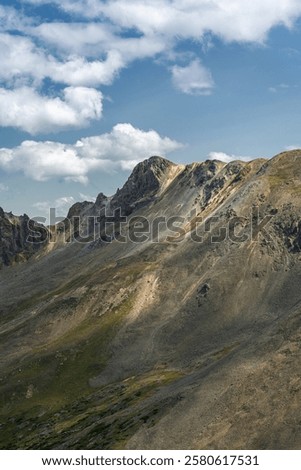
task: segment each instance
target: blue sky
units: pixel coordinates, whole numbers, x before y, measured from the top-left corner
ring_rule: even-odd
[[[270,157],[285,149],[301,146],[300,124],[301,24],[301,2],[296,0],[277,0],[277,9],[273,0],[163,0],[21,0],[23,1],[0,1],[0,206],[17,214],[44,215],[49,206],[57,206],[60,215],[75,201],[93,198],[101,191],[109,195],[122,185],[134,165],[154,154],[160,154],[174,161],[183,163],[217,157],[226,161],[236,158]]]

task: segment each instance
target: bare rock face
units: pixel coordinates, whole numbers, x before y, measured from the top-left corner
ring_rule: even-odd
[[[47,230],[42,225],[34,224],[26,214],[20,216],[16,216],[11,213],[5,213],[1,207],[0,210],[0,267],[4,265],[8,266],[19,261],[23,261],[27,259],[39,250],[45,245],[47,238]]]
[[[142,216],[152,224],[159,216],[163,226],[139,243],[128,236],[133,228],[129,217],[124,227],[125,239],[93,241],[88,238],[85,244],[74,241],[56,247],[28,263],[15,263],[17,257],[28,252],[26,216],[16,217],[0,211],[1,257],[14,265],[0,271],[0,359],[1,363],[0,392],[0,447],[15,449],[116,449],[300,449],[301,395],[300,364],[301,358],[301,223],[301,150],[279,154],[271,160],[258,159],[251,162],[230,162],[207,161],[185,165],[177,165],[156,156],[139,164],[123,187],[111,199],[100,193],[95,203],[79,203],[70,208],[68,217],[83,217],[82,226],[88,228],[88,216],[99,216],[101,225],[105,212],[120,207],[123,213]],[[182,222],[180,235],[170,231],[171,224],[165,226],[163,218]]]
[[[67,217],[67,218],[71,220],[73,217],[77,217],[84,213],[84,211],[91,207],[93,204],[93,203],[86,201],[82,201],[84,202],[78,202],[72,205],[68,212]]]
[[[151,202],[159,191],[163,183],[164,185],[164,180],[168,178],[171,168],[176,166],[175,164],[161,157],[154,156],[146,160],[145,160],[136,166],[127,181],[121,189],[118,189],[111,202],[112,209],[121,208],[121,212],[125,215],[130,214],[135,209]]]
[[[161,157],[154,156],[136,165],[128,179],[122,188],[118,190],[112,197],[105,196],[102,192],[98,194],[95,203],[88,202],[76,203],[70,209],[67,216],[68,226],[71,221],[71,231],[77,240],[80,232],[90,234],[95,241],[95,229],[97,232],[97,239],[95,243],[96,246],[101,245],[102,241],[106,241],[110,238],[104,233],[105,225],[105,215],[109,216],[111,220],[118,220],[122,217],[128,216],[138,209],[147,206],[158,198],[161,191],[172,177],[173,170],[177,169],[177,165]],[[97,219],[97,227],[94,225]]]

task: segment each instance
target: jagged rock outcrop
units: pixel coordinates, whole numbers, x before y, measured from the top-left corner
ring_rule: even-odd
[[[68,212],[67,217],[67,219],[71,220],[72,218],[81,216],[84,213],[93,206],[93,202],[84,201],[82,202],[78,202],[72,205]]]
[[[99,193],[94,204],[86,202],[78,203],[74,204],[70,209],[67,216],[72,225],[76,227],[73,232],[73,237],[78,238],[79,233],[90,233],[93,239],[97,238],[96,245],[101,245],[101,242],[109,239],[105,232],[105,224],[106,220],[105,216],[109,216],[111,220],[119,220],[120,217],[128,216],[138,209],[148,205],[156,199],[162,191],[167,188],[168,184],[175,176],[177,169],[181,167],[159,156],[154,156],[136,165],[128,179],[122,188],[117,190],[115,194],[110,198],[101,193]],[[79,227],[78,220],[74,221],[74,217],[79,218]],[[94,224],[97,217],[97,225]]]
[[[122,215],[128,215],[138,208],[151,202],[158,193],[166,181],[170,177],[172,170],[176,168],[175,164],[161,157],[154,156],[138,164],[137,164],[127,181],[121,189],[118,189],[111,202],[111,209],[121,208]]]
[[[0,207],[0,268],[3,266],[8,266],[14,263],[26,260],[42,248],[47,243],[48,235],[47,229],[41,225],[35,223],[25,214],[21,216],[16,216],[11,213],[7,213]]]

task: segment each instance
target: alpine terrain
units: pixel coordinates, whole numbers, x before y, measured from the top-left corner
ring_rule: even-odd
[[[25,215],[19,217],[0,209],[0,331],[1,389],[0,445],[2,449],[301,449],[301,262],[301,149],[279,154],[271,159],[258,159],[250,162],[234,161],[228,164],[215,160],[180,166],[156,155],[137,165],[124,186],[111,197],[99,194],[95,203],[85,202],[72,205],[65,220],[47,227],[36,224]]]

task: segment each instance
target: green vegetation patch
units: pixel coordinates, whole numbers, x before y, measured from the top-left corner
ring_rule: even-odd
[[[9,418],[0,436],[0,447],[8,449],[53,449],[57,448],[76,449],[111,449],[124,448],[127,441],[138,429],[143,424],[152,425],[166,412],[166,407],[172,403],[151,401],[151,399],[160,388],[181,378],[182,374],[176,370],[155,370],[140,376],[134,376],[120,382],[103,387],[71,402],[53,412],[36,409],[34,414],[24,412]]]

